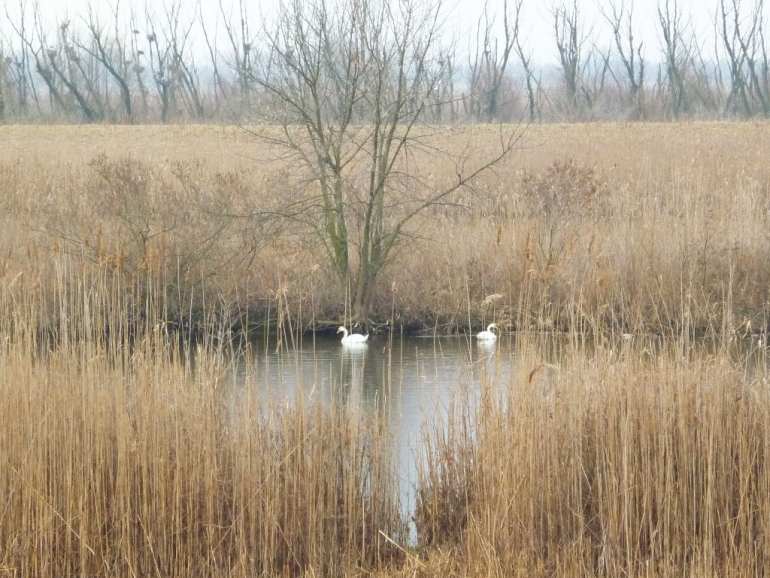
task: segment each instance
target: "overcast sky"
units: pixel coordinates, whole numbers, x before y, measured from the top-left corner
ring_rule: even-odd
[[[536,65],[555,63],[557,57],[548,7],[565,2],[571,5],[572,0],[524,0],[521,31],[525,40],[524,45],[532,48]],[[115,3],[102,0],[38,0],[45,22],[53,32],[57,23],[68,19],[77,27],[79,17],[86,14],[89,4],[98,8],[98,12],[106,18],[109,14],[109,5]],[[462,51],[470,42],[473,29],[483,9],[483,0],[445,0],[448,16],[448,27],[458,37],[457,46]],[[635,0],[635,35],[645,41],[644,56],[649,61],[660,61],[660,53],[656,19],[657,0]],[[711,54],[713,50],[713,17],[718,0],[678,0],[687,20],[702,40],[704,52]],[[607,7],[610,0],[577,0],[586,29],[592,29],[596,44],[603,49],[611,42],[609,28],[600,14],[599,6]],[[269,15],[277,4],[277,0],[246,1],[253,34],[257,34],[262,15]],[[209,29],[222,20],[217,0],[200,0],[200,7]],[[143,17],[145,2],[141,0],[121,0],[121,13],[129,14],[131,5],[139,16],[139,29],[144,21]],[[198,0],[176,0],[184,6],[182,19],[196,18]],[[1,0],[14,18],[18,14],[20,1],[26,1],[30,7],[34,0]],[[152,10],[162,14],[164,0],[147,0],[146,5]],[[13,37],[4,15],[0,27],[4,41]],[[489,0],[489,13],[498,13],[502,10],[503,0]],[[205,55],[198,27],[194,31],[197,55]],[[233,18],[237,21],[237,0],[223,0],[226,7],[233,6]],[[747,12],[755,0],[741,0]],[[220,30],[219,39],[222,44],[224,39]]]

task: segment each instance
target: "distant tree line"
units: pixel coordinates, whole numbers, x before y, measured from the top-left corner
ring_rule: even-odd
[[[656,0],[655,13],[657,34],[653,44],[639,37],[639,23],[633,0],[601,0],[599,21],[589,23],[578,0],[557,0],[547,5],[555,65],[538,63],[522,23],[524,18],[541,17],[535,0],[488,1],[466,42],[448,35],[437,43],[442,47],[430,60],[420,59],[414,64],[429,70],[430,86],[412,88],[405,112],[419,111],[416,121],[432,123],[479,122],[540,122],[613,120],[738,119],[763,118],[770,116],[770,69],[764,23],[764,0],[712,0],[709,5],[712,27],[710,35],[696,31],[680,0]],[[33,0],[8,0],[0,27],[0,123],[48,122],[143,123],[196,122],[236,122],[275,118],[275,111],[263,114],[275,102],[269,93],[274,75],[312,71],[313,58],[333,58],[334,54],[312,55],[313,46],[304,43],[305,34],[324,38],[324,18],[309,17],[306,22],[295,22],[294,46],[282,45],[280,62],[276,62],[276,36],[282,24],[255,20],[256,5],[240,0],[231,6],[219,0],[217,22],[211,22],[194,0],[170,0],[158,10],[121,5],[118,0],[53,23]],[[447,0],[416,0],[423,10],[443,19]],[[352,12],[365,9],[370,0],[329,0],[313,6],[347,5]],[[371,103],[355,100],[349,122],[369,118]],[[384,47],[392,39],[377,38],[375,43]],[[339,67],[352,66],[341,57]]]

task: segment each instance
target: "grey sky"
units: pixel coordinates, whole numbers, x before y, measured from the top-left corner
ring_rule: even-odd
[[[525,45],[533,51],[535,64],[542,65],[556,62],[556,53],[551,21],[548,7],[561,1],[524,0],[522,31]],[[53,38],[57,22],[69,19],[75,27],[82,26],[79,17],[85,15],[89,5],[96,6],[104,19],[109,17],[109,5],[115,3],[95,0],[38,0],[49,35]],[[457,49],[466,50],[483,7],[482,0],[445,0],[449,16],[448,27],[457,36]],[[678,0],[685,14],[684,19],[690,23],[703,44],[704,53],[713,53],[713,16],[719,0]],[[652,62],[661,60],[656,22],[656,0],[635,0],[636,35],[644,40],[644,53],[647,60]],[[577,0],[586,26],[593,30],[596,44],[603,49],[611,42],[609,27],[601,16],[599,6],[609,7],[608,0]],[[210,30],[218,23],[220,48],[225,49],[218,0],[200,0],[200,8]],[[276,0],[247,3],[253,33],[257,34],[262,15],[269,15],[277,4]],[[143,29],[145,3],[140,0],[122,0],[121,11],[127,19],[132,5],[139,16],[138,28]],[[196,17],[198,2],[194,0],[176,0],[183,2],[183,20]],[[200,58],[205,55],[201,34],[197,24],[192,35]],[[19,0],[4,0],[5,8],[15,17],[19,12]],[[148,0],[146,4],[152,12],[163,13],[163,0]],[[7,21],[3,16],[0,27],[4,41],[12,36]],[[501,12],[503,0],[489,0],[489,13]],[[232,9],[234,20],[238,20],[237,1],[223,0],[226,6]],[[747,13],[754,0],[742,0]]]

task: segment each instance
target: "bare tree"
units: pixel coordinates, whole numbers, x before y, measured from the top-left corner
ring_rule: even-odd
[[[515,144],[515,133],[501,137],[499,149],[488,158],[474,163],[466,154],[457,161],[457,180],[445,188],[434,188],[424,173],[407,161],[416,148],[427,145],[418,127],[444,73],[439,63],[439,41],[443,14],[441,2],[372,0],[310,1],[294,0],[282,5],[275,28],[265,37],[268,50],[254,78],[266,95],[261,118],[268,126],[256,134],[281,147],[294,162],[297,183],[305,185],[285,205],[280,213],[309,228],[320,242],[339,284],[351,297],[353,316],[363,320],[367,315],[371,288],[414,216],[472,182],[474,178],[510,153]]]
[[[129,85],[129,67],[132,62],[129,56],[125,35],[120,33],[119,8],[119,2],[117,0],[113,9],[114,23],[113,38],[108,38],[102,25],[96,17],[90,4],[87,10],[88,17],[86,24],[90,38],[90,44],[77,43],[80,48],[98,61],[105,68],[119,88],[123,110],[127,120],[132,121],[134,116],[131,91]]]
[[[681,113],[689,112],[689,103],[687,97],[685,79],[689,62],[689,56],[684,35],[684,26],[682,20],[682,8],[677,0],[665,0],[664,4],[658,3],[657,8],[657,14],[661,37],[661,47],[664,55],[666,78],[670,112],[674,118],[678,118]]]
[[[762,114],[766,117],[770,115],[770,94],[768,94],[767,73],[767,62],[766,49],[764,45],[763,18],[763,0],[757,0],[752,11],[749,16],[750,25],[744,30],[741,25],[739,18],[740,8],[740,0],[732,0],[732,16],[733,24],[732,28],[733,36],[740,48],[742,59],[746,65],[750,94],[759,102]],[[724,0],[721,0],[721,6],[724,15]],[[744,88],[745,90],[745,79],[742,79]],[[760,66],[765,70],[757,71]]]
[[[145,81],[145,76],[147,72],[147,65],[152,61],[148,56],[143,42],[146,38],[139,29],[137,22],[137,17],[132,8],[129,25],[130,31],[130,51],[132,63],[130,67],[130,76],[136,84],[139,93],[141,105],[141,117],[145,119],[150,118],[149,90]],[[132,103],[132,109],[135,118],[140,115],[136,106]]]
[[[164,29],[164,34],[171,50],[171,63],[169,67],[170,78],[174,86],[175,92],[181,94],[190,117],[201,120],[205,115],[194,57],[189,49],[190,43],[190,36],[195,20],[191,18],[186,25],[180,22],[182,6],[181,2],[171,2],[170,7],[165,7],[166,25]]]
[[[34,60],[35,70],[45,83],[48,90],[52,110],[54,104],[64,111],[68,109],[63,99],[56,81],[56,76],[46,62],[52,58],[56,58],[58,52],[54,49],[45,49],[46,38],[42,31],[42,25],[39,18],[39,7],[36,5],[33,11],[33,24],[31,28],[31,32],[27,33],[24,15],[23,14],[18,27],[10,20],[11,24],[21,41],[28,56],[26,61],[30,62],[29,55]],[[34,81],[32,81],[30,72],[30,85],[37,100]]]
[[[701,43],[694,40],[690,42],[689,55],[689,65],[688,91],[699,101],[705,112],[714,115],[719,115],[724,108],[724,100],[720,84],[721,71],[717,51],[712,54],[705,55]]]
[[[208,52],[213,74],[214,104],[214,109],[219,110],[224,91],[222,78],[219,69],[219,60],[218,56],[216,31],[218,27],[216,22],[214,25],[214,34],[213,38],[210,37],[208,31],[202,9],[202,6],[199,2],[198,6],[199,10],[198,13],[201,29],[206,47]]]
[[[599,5],[599,10],[611,27],[615,49],[623,68],[628,89],[628,101],[633,110],[635,118],[644,118],[645,114],[644,101],[644,81],[645,65],[642,53],[643,47],[643,40],[635,41],[633,27],[633,22],[634,1],[630,0],[627,5],[626,0],[609,0],[609,10],[602,5]]]
[[[583,28],[577,0],[573,0],[573,4],[571,8],[563,4],[551,8],[551,15],[553,19],[553,26],[568,108],[574,113],[578,112],[578,96],[580,89],[581,74],[584,62],[582,52],[588,36]]]
[[[604,52],[594,45],[585,57],[585,61],[580,76],[580,89],[588,109],[593,112],[597,104],[600,100],[604,92],[606,81],[611,69],[610,65],[611,53],[610,47]]]
[[[41,110],[40,103],[34,81],[30,56],[32,49],[31,39],[34,34],[34,25],[31,32],[27,25],[27,0],[19,0],[19,9],[18,22],[15,22],[9,12],[8,4],[4,7],[7,20],[20,42],[19,50],[14,56],[11,71],[17,91],[17,98],[20,114],[25,115],[29,113],[29,100],[30,94],[38,110]]]
[[[503,0],[503,14],[502,45],[499,38],[492,35],[497,15],[489,13],[489,2],[485,3],[483,11],[476,28],[476,44],[469,63],[470,77],[469,87],[471,92],[468,99],[471,115],[480,120],[491,121],[500,118],[500,103],[504,80],[509,59],[516,42],[518,11],[521,1],[514,2],[515,14],[512,19],[509,10],[509,0]]]
[[[738,30],[734,29],[728,31],[733,21],[728,16],[724,0],[720,0],[719,4],[720,28],[721,39],[727,55],[731,81],[730,92],[727,99],[726,107],[731,109],[736,103],[736,98],[739,102],[743,109],[743,114],[746,118],[751,116],[751,108],[748,100],[746,82],[744,75],[744,58],[736,38]]]
[[[524,74],[528,102],[529,120],[530,123],[534,123],[539,111],[536,93],[536,87],[537,81],[535,77],[531,62],[532,56],[532,51],[526,52],[521,42],[520,25],[520,20],[523,4],[523,0],[515,0],[512,27],[512,34],[515,40],[514,45],[516,53],[519,58]]]
[[[149,54],[148,59],[157,94],[161,107],[161,122],[165,123],[169,121],[172,113],[172,81],[169,74],[169,56],[172,48],[169,42],[160,43],[154,26],[153,18],[147,8],[145,12],[146,28],[147,32],[145,36]]]
[[[446,122],[454,123],[457,118],[457,112],[455,104],[454,81],[456,70],[455,64],[456,60],[456,55],[451,42],[450,47],[441,49],[438,56],[439,77],[437,83],[436,89],[432,95],[428,95],[429,101],[430,118],[436,123],[442,124]]]
[[[8,108],[12,108],[19,117],[24,118],[28,113],[28,105],[27,101],[28,87],[28,78],[26,73],[24,60],[26,51],[23,49],[21,59],[19,58],[18,53],[10,52],[4,55],[3,62],[6,77],[6,86],[9,93],[7,96],[6,101]]]
[[[254,75],[253,69],[255,62],[255,43],[250,28],[247,10],[244,0],[238,0],[239,18],[238,28],[232,21],[232,16],[226,13],[222,0],[220,0],[219,4],[225,30],[230,41],[232,52],[228,63],[236,78],[242,97],[247,97],[251,91],[252,80]]]
[[[9,57],[6,57],[4,47],[0,41],[0,123],[4,123],[6,120],[6,111],[7,91],[9,83],[8,81],[10,76],[8,70],[9,65],[13,64],[13,60]]]
[[[758,82],[763,90],[765,95],[770,95],[770,62],[768,59],[767,45],[765,41],[764,28],[764,1],[760,0],[757,11],[758,17],[758,43],[761,51],[760,58],[758,76]]]
[[[71,41],[70,23],[67,19],[58,26],[58,48],[49,47],[44,50],[47,59],[47,63],[77,103],[85,116],[90,122],[103,120],[105,109],[103,101],[98,92],[98,72],[94,66],[84,67],[75,47],[75,43]],[[41,26],[40,37],[44,38]],[[37,22],[41,22],[39,16]]]

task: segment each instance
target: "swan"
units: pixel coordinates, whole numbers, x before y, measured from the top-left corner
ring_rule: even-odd
[[[343,326],[339,326],[337,333],[343,332],[343,336],[341,341],[343,345],[361,345],[365,344],[369,336],[368,332],[366,335],[356,334],[352,334],[348,335],[348,330]]]
[[[488,325],[487,330],[482,331],[477,334],[477,339],[483,341],[493,341],[497,339],[497,335],[491,331],[493,328],[497,328],[497,326],[494,322]]]

